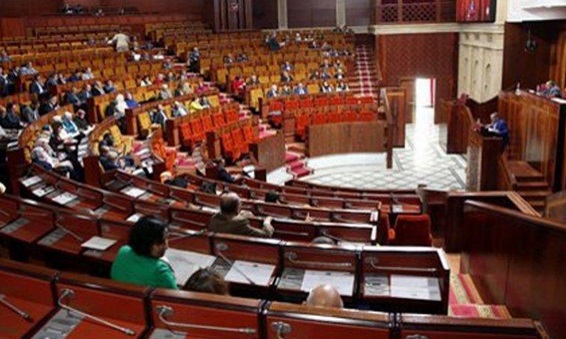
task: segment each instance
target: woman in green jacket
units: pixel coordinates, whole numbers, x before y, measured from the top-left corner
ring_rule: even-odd
[[[167,225],[158,219],[147,217],[141,217],[131,229],[128,245],[121,247],[116,257],[111,269],[111,278],[115,280],[145,286],[178,289],[173,271],[170,265],[162,259],[168,247],[168,234]]]

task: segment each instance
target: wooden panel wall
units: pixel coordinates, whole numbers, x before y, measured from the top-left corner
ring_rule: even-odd
[[[499,97],[499,105],[498,110],[500,114],[508,123],[511,132],[508,152],[510,160],[522,160],[527,162],[542,173],[549,184],[555,192],[563,189],[564,175],[563,163],[564,159],[564,135],[566,126],[566,112],[560,112],[563,108],[558,103],[524,92],[518,96],[513,92],[502,92]]]
[[[461,272],[470,274],[483,296],[491,296],[487,301],[496,304],[505,304],[513,317],[529,317],[540,320],[552,338],[564,338],[564,322],[566,318],[566,289],[564,289],[564,279],[566,275],[566,266],[563,259],[566,255],[566,225],[556,223],[540,218],[528,217],[520,213],[474,202],[467,202],[464,214],[463,233],[463,247]]]
[[[558,35],[557,28],[552,24],[548,22],[539,24],[535,23],[525,24],[505,24],[504,47],[503,78],[502,87],[506,89],[513,87],[520,81],[522,88],[534,88],[539,84],[546,82],[550,77],[552,58],[551,54],[552,46],[558,39]],[[525,52],[525,46],[530,29],[532,37],[537,43],[537,49],[533,52]]]
[[[278,28],[278,12],[277,1],[269,0],[253,0],[253,16],[254,28],[259,29],[274,29]]]
[[[288,27],[291,28],[314,27],[332,27],[336,26],[336,0],[287,0],[288,14]]]
[[[366,26],[375,23],[375,0],[346,0],[346,24],[349,26]]]
[[[75,0],[68,2],[74,5],[79,3],[86,7],[111,7],[116,8],[125,7],[136,7],[140,12],[149,13],[164,13],[193,14],[202,15],[203,0],[107,0]],[[0,0],[0,16],[12,17],[29,16],[34,16],[57,13],[60,12],[63,5],[63,0]]]
[[[332,154],[337,154],[357,152],[385,152],[387,137],[385,131],[385,123],[381,121],[370,122],[338,123],[309,126],[306,147],[306,154],[311,157]]]
[[[440,103],[440,99],[450,100],[456,97],[457,86],[458,44],[458,33],[428,33],[426,34],[401,34],[376,36],[378,58],[384,80],[384,84],[388,86],[398,86],[400,78],[407,77],[423,77],[436,79],[436,85],[435,102]],[[435,123],[447,122],[442,113],[440,104],[435,106]]]

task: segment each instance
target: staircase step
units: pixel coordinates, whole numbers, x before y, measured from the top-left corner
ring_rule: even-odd
[[[311,170],[303,167],[295,169],[291,169],[291,170],[298,178],[306,176],[311,174]]]
[[[517,191],[520,195],[526,199],[529,198],[529,199],[536,198],[544,198],[553,193],[549,190],[542,190],[538,191]]]
[[[510,172],[514,174],[517,181],[522,182],[544,181],[543,175],[538,171],[530,166],[527,162],[521,161],[508,161],[508,165]]]
[[[535,181],[531,182],[518,182],[517,185],[517,191],[522,191],[520,192],[529,191],[534,191],[547,190],[548,186],[547,182],[543,181]]]

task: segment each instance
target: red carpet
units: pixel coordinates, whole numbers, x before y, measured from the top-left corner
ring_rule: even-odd
[[[491,318],[507,319],[512,318],[505,305],[493,305],[485,304],[474,284],[470,276],[465,274],[459,274],[457,275],[451,275],[450,280],[449,303],[449,315],[457,317]]]

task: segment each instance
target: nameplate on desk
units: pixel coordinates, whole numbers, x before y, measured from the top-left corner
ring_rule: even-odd
[[[390,275],[390,283],[391,297],[409,299],[427,300],[436,301],[441,301],[441,297],[439,279],[435,277],[421,277],[417,276],[395,275]]]
[[[109,207],[105,206],[101,206],[101,207],[93,211],[94,214],[100,217],[101,216],[108,212],[110,209]]]
[[[21,182],[25,187],[29,187],[38,183],[42,181],[42,178],[38,176],[31,176],[33,177],[26,178],[26,179],[21,181]]]
[[[56,339],[61,338],[65,338],[70,335],[75,328],[80,324],[83,318],[82,316],[74,312],[70,312],[66,310],[61,309],[31,338],[35,339],[39,339],[52,338]]]
[[[36,196],[40,198],[56,190],[55,189],[53,186],[45,186],[36,189],[31,192]]]
[[[348,272],[322,271],[306,270],[304,276],[302,283],[301,290],[305,292],[310,292],[314,288],[323,283],[328,284],[337,289],[340,295],[345,296],[352,296],[355,278],[353,274]]]
[[[114,245],[117,241],[113,239],[109,239],[97,236],[93,236],[87,241],[81,244],[82,247],[89,249],[100,251],[104,251]]]
[[[150,339],[184,339],[188,336],[186,332],[181,332],[177,330],[173,331],[166,329],[155,329],[149,338]]]
[[[126,221],[130,222],[135,223],[142,217],[143,217],[143,215],[138,213],[134,213],[136,214],[133,214],[126,219]]]
[[[398,205],[392,205],[391,210],[392,213],[403,213],[404,211],[403,205],[402,205],[396,204]]]
[[[212,265],[216,259],[214,256],[201,253],[168,248],[165,254],[167,261],[173,269],[178,285],[184,285],[193,273],[197,271],[198,269],[208,267]]]
[[[0,233],[6,234],[10,234],[18,230],[29,223],[29,220],[28,220],[24,218],[19,218],[14,221],[8,224],[2,228],[0,229]]]
[[[257,285],[263,286],[267,286],[275,269],[275,265],[263,264],[246,261],[236,260],[231,268],[228,272],[226,276],[224,277],[226,281],[245,284],[250,284],[249,280],[253,281]]]
[[[52,201],[57,203],[61,205],[66,205],[72,201],[78,198],[78,196],[72,193],[68,192],[63,192],[63,193],[51,198]]]
[[[51,246],[57,242],[64,237],[67,233],[63,230],[59,228],[57,228],[39,241],[38,242],[39,245],[47,246]]]
[[[143,200],[148,200],[154,195],[150,192],[148,192],[146,191],[145,193],[138,197],[138,199]]]
[[[145,194],[147,192],[144,190],[140,189],[136,187],[131,186],[123,189],[120,192],[131,197],[136,198],[137,198]]]

